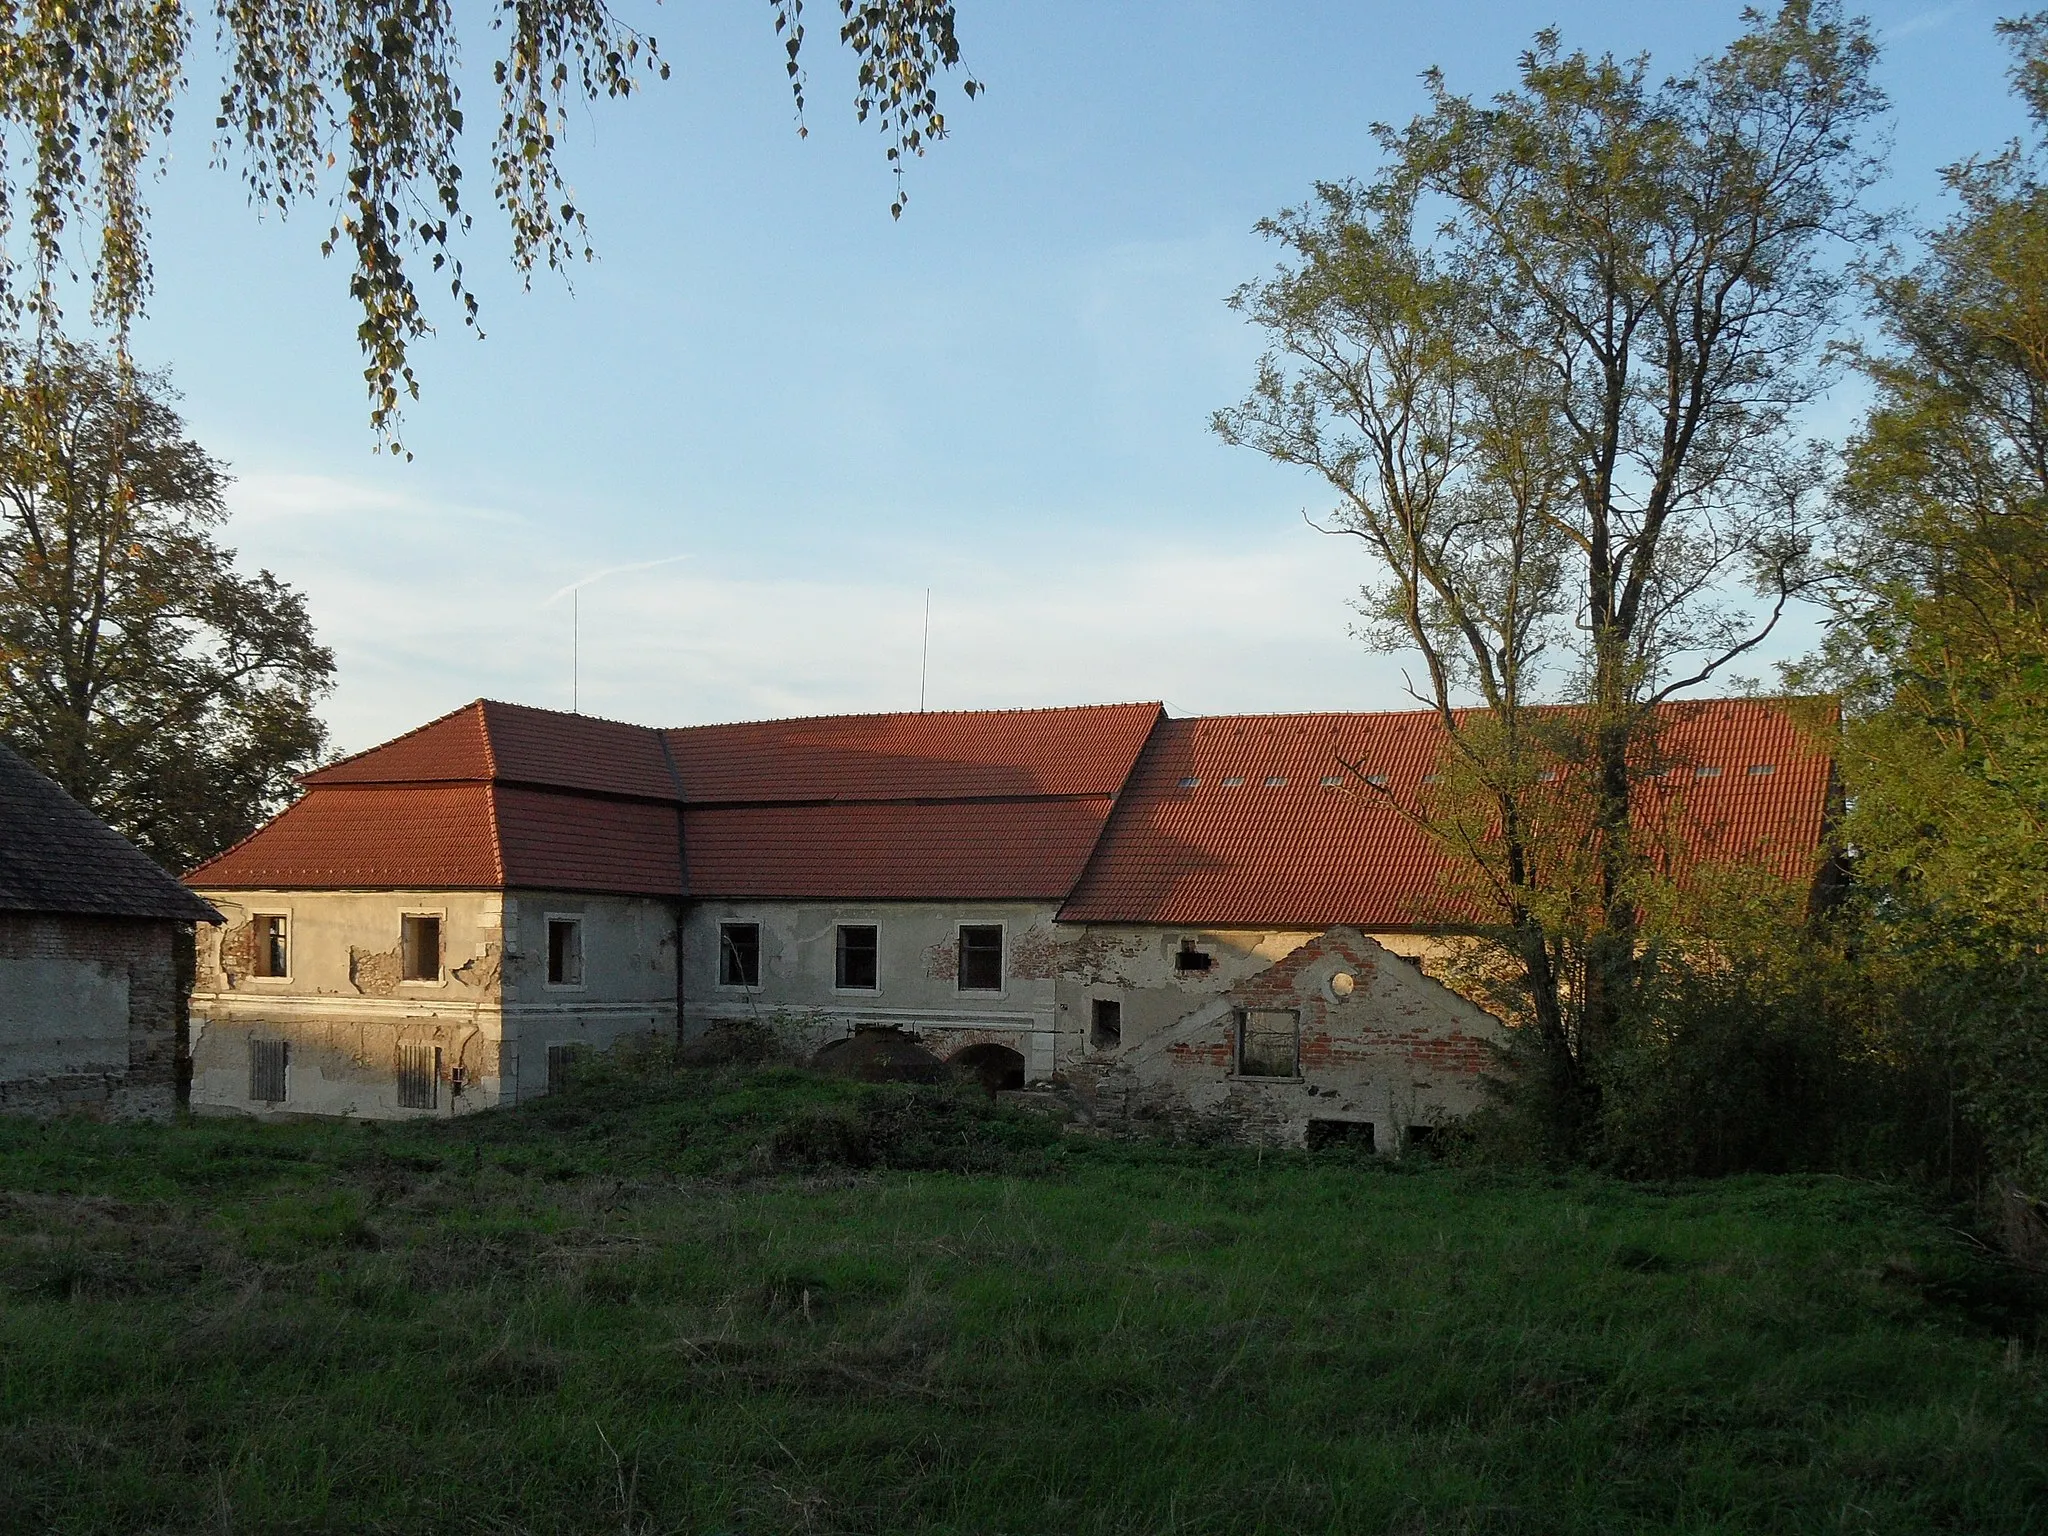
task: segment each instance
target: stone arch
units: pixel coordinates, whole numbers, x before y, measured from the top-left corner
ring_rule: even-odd
[[[990,1042],[965,1046],[949,1058],[948,1064],[957,1074],[975,1079],[992,1095],[999,1091],[1023,1089],[1025,1079],[1026,1060],[1022,1053],[1009,1046]]]

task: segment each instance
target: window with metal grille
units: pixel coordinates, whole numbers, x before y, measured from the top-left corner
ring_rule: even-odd
[[[723,986],[758,987],[760,974],[760,926],[756,923],[721,923],[719,927],[719,984]]]
[[[268,978],[284,978],[289,976],[288,918],[283,914],[260,914],[253,917],[254,959],[254,975]]]
[[[441,980],[442,948],[441,918],[437,915],[407,914],[401,917],[401,949],[402,979],[409,981],[437,981]]]
[[[548,923],[548,948],[547,981],[550,986],[580,987],[583,982],[583,961],[580,919],[549,918]]]
[[[1296,1010],[1240,1010],[1237,1015],[1237,1073],[1247,1077],[1292,1078],[1298,1073],[1299,1017]]]
[[[401,1044],[399,1048],[397,1081],[399,1107],[430,1110],[437,1107],[439,1078],[442,1052],[439,1047],[431,1044]]]
[[[999,925],[960,925],[958,932],[958,988],[963,991],[1001,991],[1003,986],[1003,928]]]
[[[547,1049],[547,1085],[549,1094],[560,1093],[569,1085],[577,1063],[588,1054],[588,1045],[578,1042],[550,1045]]]
[[[1090,1040],[1091,1048],[1098,1050],[1112,1049],[1121,1044],[1121,1005],[1119,1000],[1097,998],[1092,1001]]]
[[[848,990],[876,990],[878,986],[878,928],[873,925],[842,925],[837,928],[835,968],[835,987]]]
[[[289,1045],[288,1041],[251,1039],[249,1043],[249,1100],[262,1103],[281,1103],[287,1100],[287,1076]]]

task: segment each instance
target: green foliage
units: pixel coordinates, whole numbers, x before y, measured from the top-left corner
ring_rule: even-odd
[[[451,1123],[116,1126],[0,1120],[0,1447],[10,1524],[55,1533],[116,1530],[885,1532],[1832,1531],[1907,1532],[2026,1529],[2047,1496],[2048,1389],[2039,1298],[1897,1191],[1831,1178],[1671,1186],[1067,1138],[999,1172],[782,1172],[754,1156],[798,1117],[888,1099],[787,1070],[670,1072],[664,1066],[582,1083],[572,1114],[549,1102]],[[715,1142],[712,1177],[679,1166]]]
[[[1232,300],[1272,341],[1248,399],[1214,418],[1220,436],[1313,472],[1336,494],[1335,526],[1361,540],[1380,578],[1363,603],[1372,642],[1419,654],[1450,744],[1437,793],[1393,806],[1435,834],[1467,873],[1432,918],[1480,928],[1518,978],[1526,1057],[1557,1113],[1560,1145],[1581,1144],[1598,1117],[1601,1057],[1646,983],[1637,920],[1668,829],[1639,824],[1636,787],[1660,767],[1657,705],[1751,652],[1810,577],[1810,504],[1821,473],[1795,419],[1828,380],[1827,350],[1849,285],[1839,258],[1882,228],[1858,204],[1877,167],[1862,139],[1882,106],[1868,30],[1829,3],[1789,0],[1685,76],[1656,84],[1647,63],[1566,51],[1555,30],[1539,33],[1513,89],[1479,103],[1429,75],[1430,110],[1404,127],[1378,130],[1388,164],[1373,182],[1319,186],[1315,201],[1260,226],[1286,249],[1288,265]]]
[[[318,761],[326,734],[312,710],[334,671],[331,653],[316,644],[303,598],[267,571],[245,576],[212,535],[224,519],[225,469],[188,438],[163,377],[133,374],[87,348],[55,343],[38,356],[8,355],[0,386],[0,735],[173,872],[181,872],[246,835],[292,796],[296,775]]]
[[[1947,172],[1961,210],[1926,239],[1927,255],[1914,268],[1878,275],[1871,296],[1889,345],[1862,356],[1877,400],[1850,447],[1838,502],[1846,532],[1833,593],[1837,621],[1827,650],[1810,669],[1839,688],[1850,705],[1841,758],[1851,808],[1845,833],[1866,898],[1865,963],[1882,976],[1899,1047],[1940,1065],[1944,1085],[2001,1178],[2048,1188],[2048,1005],[2041,986],[2048,949],[2048,192],[2038,150],[2017,146]],[[2041,119],[2048,13],[2002,27],[2017,52],[2015,83]]]
[[[408,346],[430,330],[414,280],[424,260],[474,327],[478,310],[455,252],[471,217],[463,192],[465,114],[456,75],[464,26],[449,0],[218,0],[213,11],[227,64],[216,119],[216,156],[224,162],[238,143],[251,203],[284,213],[308,201],[326,201],[331,219],[321,250],[347,253],[374,426],[392,442],[402,395],[418,395]],[[90,231],[94,317],[112,323],[121,346],[149,294],[148,215],[141,190],[186,81],[194,10],[182,0],[122,0],[106,5],[44,5],[9,12],[0,59],[0,126],[11,154],[0,176],[0,240],[25,204],[32,275],[26,290],[9,264],[0,263],[0,311],[56,329],[59,277],[76,255],[77,225]],[[648,76],[669,76],[655,38],[624,21],[602,0],[503,0],[487,8],[500,115],[490,154],[494,196],[511,223],[513,265],[523,275],[591,256],[584,213],[573,204],[558,165],[559,143],[574,105],[633,95]],[[898,185],[892,215],[903,211],[902,163],[946,132],[935,81],[960,61],[952,0],[839,0],[841,42],[856,59],[855,113],[880,125]],[[770,0],[801,119],[804,101],[802,0]],[[15,186],[15,166],[26,162],[26,186]]]

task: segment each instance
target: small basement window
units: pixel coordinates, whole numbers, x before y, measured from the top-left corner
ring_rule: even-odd
[[[1098,998],[1091,1001],[1090,1048],[1099,1051],[1114,1049],[1121,1044],[1121,1004],[1119,1000]]]
[[[1375,1130],[1373,1122],[1322,1119],[1308,1121],[1306,1142],[1308,1150],[1346,1149],[1362,1152],[1375,1151]]]
[[[1001,925],[961,925],[958,931],[958,988],[963,991],[1001,991],[1003,986],[1003,931]]]
[[[398,1101],[401,1108],[432,1110],[437,1107],[442,1053],[439,1046],[431,1044],[401,1044],[399,1048],[397,1078]]]
[[[1408,1150],[1419,1154],[1436,1155],[1441,1153],[1442,1143],[1438,1135],[1438,1128],[1430,1125],[1411,1125],[1406,1128],[1405,1143]]]
[[[1175,956],[1175,969],[1179,972],[1207,973],[1213,967],[1213,957],[1209,952],[1195,947],[1192,941],[1183,941]]]
[[[720,923],[719,928],[719,986],[756,988],[760,985],[760,925],[756,923]]]
[[[589,1046],[580,1043],[554,1044],[547,1046],[547,1090],[550,1095],[561,1093],[569,1084],[577,1063],[589,1054]]]
[[[547,985],[564,987],[579,987],[583,985],[583,949],[581,935],[581,920],[576,918],[548,918],[548,942]]]
[[[841,990],[878,990],[878,926],[842,924],[837,927],[835,963],[835,986]]]
[[[287,1100],[287,1075],[289,1056],[289,1041],[250,1039],[249,1044],[249,1099],[253,1102],[276,1104]]]
[[[253,918],[254,942],[253,975],[267,978],[285,978],[289,976],[289,924],[287,916],[279,914],[260,914]]]
[[[406,914],[401,917],[401,974],[404,981],[438,982],[441,978],[442,956],[442,921],[438,915]]]
[[[1298,1074],[1299,1016],[1297,1010],[1272,1010],[1248,1009],[1237,1013],[1237,1074],[1244,1077],[1269,1078],[1295,1078]]]

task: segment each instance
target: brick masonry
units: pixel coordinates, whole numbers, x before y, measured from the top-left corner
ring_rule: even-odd
[[[126,1070],[103,1070],[60,1075],[11,1075],[10,1055],[65,1033],[61,999],[52,999],[40,1022],[31,1014],[25,1038],[14,1025],[0,1041],[0,1110],[38,1115],[81,1113],[108,1118],[153,1118],[167,1115],[174,1109],[187,992],[180,959],[191,950],[190,926],[166,920],[89,916],[0,913],[0,961],[53,961],[77,967],[82,984],[110,975],[125,977],[129,1002]]]

